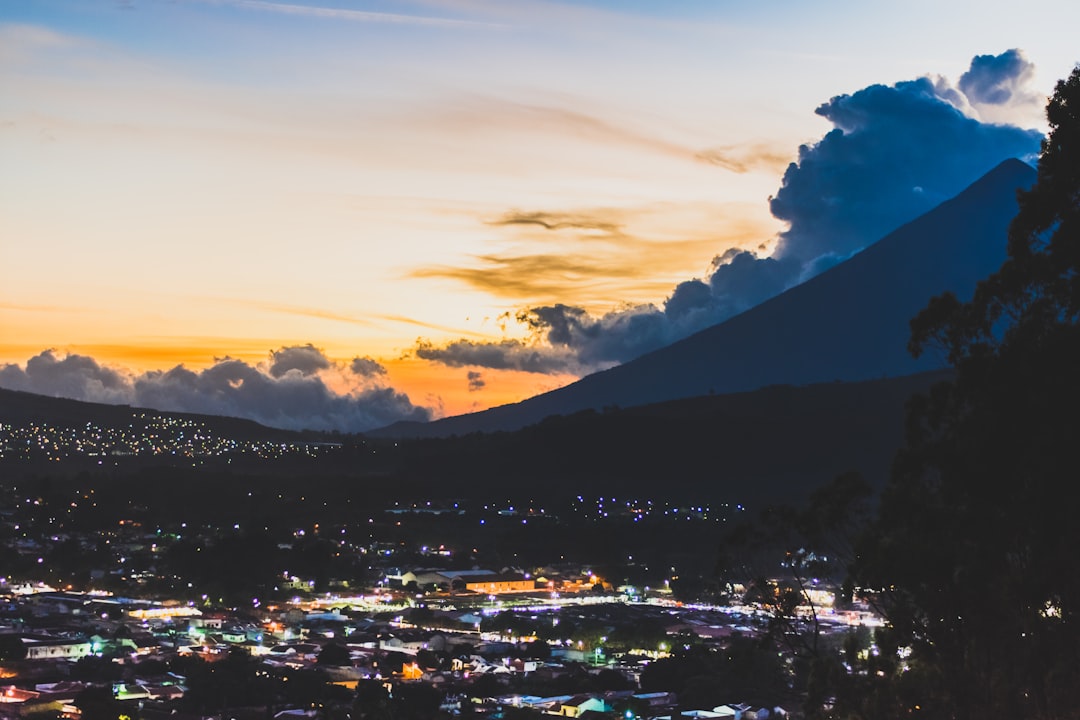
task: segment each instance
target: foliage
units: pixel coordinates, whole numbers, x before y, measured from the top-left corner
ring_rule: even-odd
[[[27,654],[27,650],[19,635],[12,634],[0,635],[0,660],[21,660],[25,658]]]
[[[940,385],[910,408],[908,445],[898,458],[892,479],[882,499],[878,521],[861,546],[852,575],[879,603],[892,624],[891,657],[849,697],[844,713],[872,717],[904,716],[918,708],[925,718],[1073,717],[1080,702],[1080,583],[1076,557],[1080,534],[1072,505],[1080,464],[1080,279],[1080,65],[1058,86],[1046,110],[1051,132],[1043,142],[1035,187],[1019,194],[1020,210],[1010,228],[1007,259],[966,304],[949,294],[935,298],[913,322],[911,348],[916,354],[935,347],[956,367],[955,381]],[[911,657],[898,663],[895,650],[909,647]]]
[[[358,682],[351,714],[358,720],[388,720],[394,717],[390,702],[390,697],[382,682],[374,680],[362,680]]]
[[[800,509],[783,506],[767,508],[758,518],[738,524],[723,539],[718,567],[721,577],[730,584],[748,582],[744,600],[766,610],[768,636],[795,657],[806,662],[818,661],[827,653],[822,640],[824,631],[814,590],[838,586],[854,553],[854,545],[869,518],[868,502],[871,492],[869,485],[856,473],[846,473],[814,492],[806,506]]]
[[[321,665],[338,666],[352,666],[352,660],[348,649],[340,644],[334,643],[329,643],[322,648],[317,657],[317,664]]]
[[[790,696],[786,668],[770,642],[736,636],[726,649],[718,652],[696,647],[692,652],[651,662],[642,672],[640,683],[643,692],[675,692],[683,708],[712,707],[720,704],[743,701],[758,704],[772,705]]]
[[[437,715],[443,696],[439,690],[430,685],[418,683],[402,683],[395,687],[393,693],[393,701],[394,717],[398,720],[429,720]]]
[[[81,717],[87,720],[116,720],[129,711],[123,705],[115,699],[111,687],[103,686],[90,686],[81,691],[74,699],[74,705],[80,709]]]

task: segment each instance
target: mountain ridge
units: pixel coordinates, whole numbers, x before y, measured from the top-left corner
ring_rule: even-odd
[[[590,375],[564,387],[516,403],[426,423],[399,423],[368,433],[372,437],[434,437],[518,429],[552,416],[613,406],[628,407],[699,395],[741,392],[776,384],[802,385],[835,380],[857,381],[880,377],[896,377],[942,368],[944,363],[929,353],[916,360],[906,352],[910,320],[935,295],[949,290],[964,298],[971,295],[977,282],[995,270],[1004,261],[1008,226],[1016,212],[1016,191],[1034,184],[1036,170],[1018,159],[1005,160],[952,199],[900,227],[842,263],[726,321],[616,367]]]

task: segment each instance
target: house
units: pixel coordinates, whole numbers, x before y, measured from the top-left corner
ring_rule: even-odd
[[[73,639],[65,638],[57,638],[38,636],[29,636],[23,635],[22,640],[27,650],[26,660],[55,659],[76,659],[93,654],[92,642],[86,637]]]
[[[3,689],[0,692],[0,703],[6,704],[23,703],[39,699],[40,693],[31,690],[21,689],[13,685]]]
[[[562,703],[558,714],[567,717],[580,717],[587,711],[591,711],[601,713],[606,713],[613,710],[612,706],[602,698],[590,695],[576,695]]]
[[[653,692],[651,693],[642,693],[631,695],[641,705],[645,706],[651,711],[663,710],[673,708],[677,705],[677,698],[674,692]]]
[[[488,574],[480,575],[474,574],[462,575],[458,578],[458,582],[463,582],[466,590],[482,594],[496,594],[516,592],[526,592],[536,590],[536,581],[518,573],[505,573],[501,574]]]

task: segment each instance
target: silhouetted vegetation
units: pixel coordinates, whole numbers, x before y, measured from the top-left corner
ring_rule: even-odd
[[[848,678],[834,710],[836,716],[962,718],[1075,718],[1080,702],[1080,580],[1075,551],[1080,545],[1080,525],[1075,522],[1074,502],[1080,455],[1080,263],[1080,65],[1058,87],[1046,110],[1051,130],[1042,146],[1037,185],[1020,195],[1020,211],[1011,225],[1007,260],[965,304],[949,294],[936,298],[912,323],[912,352],[939,349],[957,369],[955,380],[938,386],[911,407],[908,440],[882,499],[879,516],[860,547],[852,574],[864,590],[873,591],[892,628],[878,638],[881,659],[872,671]],[[909,647],[911,656],[901,660],[895,652]]]

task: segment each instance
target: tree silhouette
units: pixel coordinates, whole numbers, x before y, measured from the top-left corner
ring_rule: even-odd
[[[1080,66],[1058,84],[1046,110],[1051,131],[1042,144],[1036,185],[1019,195],[1019,211],[1010,228],[1007,259],[999,270],[980,284],[972,300],[965,303],[950,294],[937,297],[912,322],[911,350],[916,355],[934,346],[944,352],[956,369],[955,380],[938,386],[909,409],[909,442],[896,461],[893,477],[883,496],[878,520],[862,544],[852,575],[864,587],[879,591],[875,596],[890,620],[896,650],[908,647],[911,656],[881,667],[838,703],[837,714],[888,717],[917,712],[927,718],[1074,717],[1080,701],[1080,581],[1076,556],[1080,535],[1073,508],[1080,465],[1080,179]]]
[[[20,636],[13,634],[0,635],[0,660],[23,660],[27,655],[27,649]]]
[[[353,664],[349,650],[345,647],[336,643],[329,643],[323,647],[317,657],[317,664],[321,665],[340,666],[349,666]]]

